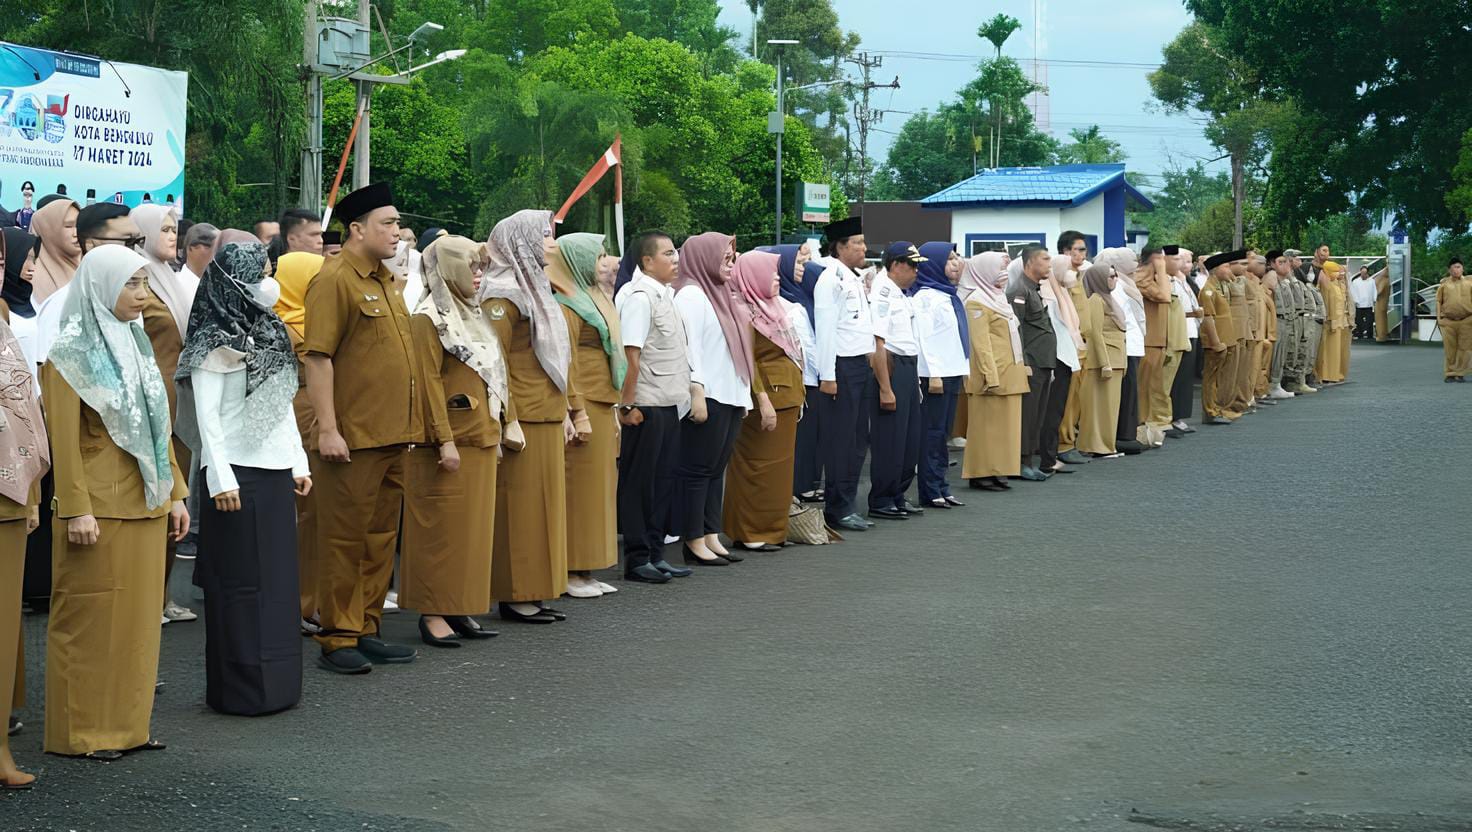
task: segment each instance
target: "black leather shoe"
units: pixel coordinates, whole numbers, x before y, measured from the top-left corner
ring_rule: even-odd
[[[374,663],[409,663],[414,661],[417,656],[417,650],[406,646],[388,643],[376,637],[366,637],[360,637],[358,644],[358,651],[370,661]]]
[[[687,546],[683,546],[683,560],[687,565],[706,566],[726,566],[732,562],[724,557],[711,553],[712,557],[708,559],[701,557]]]
[[[23,722],[14,716],[10,716],[7,728],[7,736],[15,736],[19,734],[23,727]]]
[[[866,532],[869,528],[868,524],[859,519],[858,520],[854,514],[834,521],[828,521],[828,525],[836,529],[857,532]]]
[[[1092,460],[1089,457],[1076,449],[1072,449],[1058,455],[1058,459],[1066,464],[1077,465],[1082,464],[1086,464]]]
[[[1145,446],[1134,440],[1120,440],[1116,442],[1116,451],[1129,455],[1137,455],[1141,453],[1145,450]]]
[[[893,520],[907,520],[909,515],[905,512],[899,509],[891,507],[881,507],[879,508],[871,508],[867,514],[871,517],[876,517]]]
[[[1184,432],[1174,428],[1171,428],[1164,431],[1164,435],[1169,438],[1183,438],[1186,434]]]
[[[455,632],[463,638],[472,639],[487,639],[495,637],[499,634],[498,631],[488,629],[481,626],[480,622],[469,616],[446,616],[445,621]]]
[[[630,569],[625,569],[624,579],[629,581],[656,584],[661,584],[669,582],[671,578],[650,564],[641,564]]]
[[[427,645],[439,648],[458,648],[462,646],[458,635],[443,637],[435,636],[428,627],[424,615],[418,619],[418,627],[421,639]]]
[[[542,614],[549,615],[556,621],[566,621],[567,615],[559,610],[557,610],[544,604],[538,604]]]
[[[998,492],[1008,490],[996,482],[995,478],[989,477],[982,478],[974,478],[969,481],[969,486],[974,489]]]
[[[1212,416],[1202,421],[1202,424],[1209,425],[1228,425],[1232,423],[1223,417],[1219,416]]]
[[[738,563],[744,560],[745,557],[734,552],[728,552],[727,554],[719,556],[725,558],[731,563]],[[712,554],[716,554],[713,551]]]
[[[942,499],[951,507],[964,507],[965,503],[952,495],[948,495]]]
[[[902,498],[897,504],[896,508],[909,514],[923,515],[925,510],[924,507],[912,503]]]
[[[945,498],[938,498],[929,501],[931,507],[939,509],[949,510],[952,506]]]
[[[540,610],[536,613],[530,614],[523,614],[508,604],[504,603],[498,603],[498,613],[503,620],[534,624],[551,624],[557,620],[552,616]]]
[[[669,563],[665,560],[656,561],[651,564],[654,568],[667,575],[673,578],[687,577],[693,574],[693,570],[685,567],[677,567]]]
[[[333,651],[322,653],[318,659],[319,666],[332,672],[347,675],[356,675],[371,672],[373,666],[369,661],[359,650],[352,648],[341,648]]]

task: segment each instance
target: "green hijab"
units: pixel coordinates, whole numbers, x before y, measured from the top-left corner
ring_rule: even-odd
[[[556,299],[599,332],[604,351],[608,354],[614,389],[622,389],[627,367],[620,336],[617,315],[612,303],[596,284],[597,259],[605,253],[603,247],[604,235],[588,233],[573,233],[556,238],[556,242],[567,263],[573,279],[571,286],[557,286]]]

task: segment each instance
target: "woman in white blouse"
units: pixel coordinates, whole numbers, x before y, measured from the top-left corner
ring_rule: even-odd
[[[681,246],[674,304],[685,327],[691,373],[691,411],[681,424],[671,532],[683,540],[685,561],[695,566],[725,565],[745,559],[725,549],[718,538],[723,522],[724,476],[743,419],[752,406],[753,359],[751,325],[739,312],[729,284],[735,263],[734,237],[715,232],[707,232],[690,238]]]
[[[924,394],[923,404],[924,426],[919,467],[918,488],[921,505],[945,509],[964,505],[951,491],[947,476],[949,465],[948,439],[954,424],[962,383],[969,371],[970,343],[964,307],[956,286],[964,265],[952,242],[928,242],[919,247],[919,253],[928,260],[919,264],[917,280],[906,292],[914,297],[915,327],[920,349],[918,367]]]
[[[293,707],[301,696],[301,672],[295,498],[311,490],[308,465],[291,406],[297,390],[297,367],[286,328],[273,310],[280,288],[270,276],[265,246],[243,231],[227,231],[198,288],[176,377],[180,394],[180,433],[195,446],[210,499],[201,499],[200,543],[194,582],[204,590],[207,608],[207,704],[219,713],[259,716]]]

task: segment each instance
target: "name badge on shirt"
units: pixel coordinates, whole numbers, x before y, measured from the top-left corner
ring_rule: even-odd
[[[1020,297],[1013,299],[1013,303],[1019,305],[1025,305],[1025,298]]]
[[[365,301],[371,302],[379,300],[379,296],[365,293]]]

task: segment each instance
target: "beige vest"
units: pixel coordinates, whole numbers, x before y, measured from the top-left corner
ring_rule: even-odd
[[[640,364],[635,397],[635,404],[659,407],[668,406],[687,407],[690,397],[690,376],[685,329],[681,318],[668,296],[656,290],[652,281],[641,281],[637,286],[631,285],[627,290],[643,295],[649,303],[651,311],[650,330],[640,353]]]

